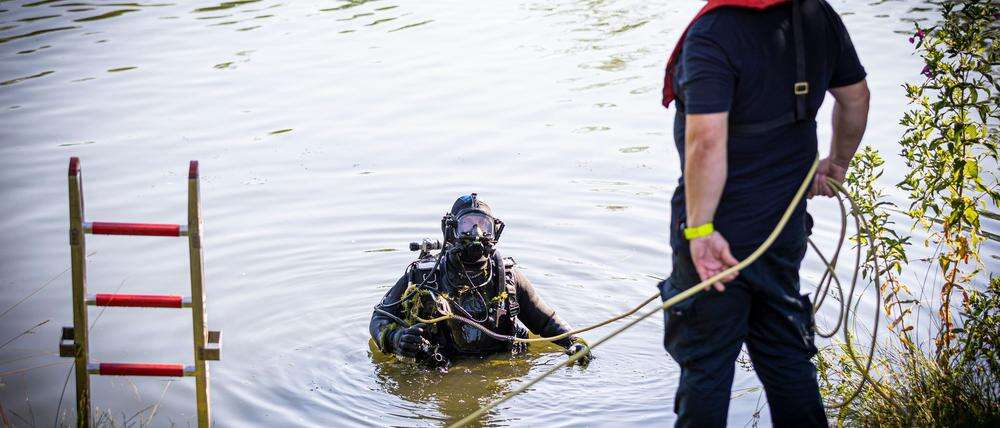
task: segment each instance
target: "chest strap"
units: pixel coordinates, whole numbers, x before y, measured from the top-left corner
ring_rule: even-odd
[[[740,124],[731,122],[728,125],[728,132],[732,135],[759,134],[788,125],[807,120],[814,120],[816,116],[816,111],[808,110],[803,118],[797,118],[795,112],[787,112],[773,119],[761,122],[757,122]],[[803,99],[801,108],[805,108],[805,103]],[[799,101],[797,99],[796,103],[798,108]],[[804,99],[804,95],[798,98]]]

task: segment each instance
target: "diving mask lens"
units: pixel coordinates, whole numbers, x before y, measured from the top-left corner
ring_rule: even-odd
[[[483,213],[473,212],[461,216],[458,220],[455,231],[458,236],[468,235],[472,236],[476,236],[475,229],[478,227],[483,236],[494,236],[494,223],[492,218]]]

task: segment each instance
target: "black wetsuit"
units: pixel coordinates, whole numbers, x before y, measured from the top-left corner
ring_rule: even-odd
[[[403,304],[397,304],[411,283],[421,283],[425,275],[431,278],[426,285],[430,288],[437,288],[437,294],[447,294],[454,313],[476,320],[494,332],[502,335],[526,337],[527,331],[517,323],[522,323],[530,332],[545,337],[555,336],[571,330],[570,326],[559,317],[552,308],[545,303],[529,281],[514,265],[513,261],[494,254],[490,262],[471,266],[452,261],[443,261],[430,269],[426,267],[433,259],[418,260],[410,265],[405,273],[385,295],[377,308],[401,319],[405,318]],[[486,355],[501,352],[510,352],[513,344],[509,341],[495,339],[460,321],[451,320],[438,323],[429,339],[445,357]],[[372,315],[369,329],[372,337],[382,351],[391,351],[391,344],[386,343],[391,336],[391,330],[399,327],[399,321],[377,310]],[[572,343],[573,337],[553,342],[567,349]],[[468,285],[473,284],[480,284],[477,288]]]

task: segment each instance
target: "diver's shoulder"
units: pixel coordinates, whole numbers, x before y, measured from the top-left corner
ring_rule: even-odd
[[[434,256],[419,258],[411,262],[407,267],[404,277],[408,279],[410,283],[419,284],[421,283],[434,282],[436,277],[436,272],[439,259]]]
[[[434,269],[438,261],[436,257],[425,257],[414,260],[410,264],[411,268],[422,271]]]

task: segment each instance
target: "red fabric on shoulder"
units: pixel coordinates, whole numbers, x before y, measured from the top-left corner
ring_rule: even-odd
[[[673,73],[676,62],[679,56],[687,33],[691,26],[703,15],[713,10],[724,7],[734,7],[761,10],[784,3],[792,0],[709,0],[707,4],[700,10],[690,22],[680,37],[668,60],[665,68],[665,72],[662,103],[664,107],[668,107],[675,97],[673,89]]]

